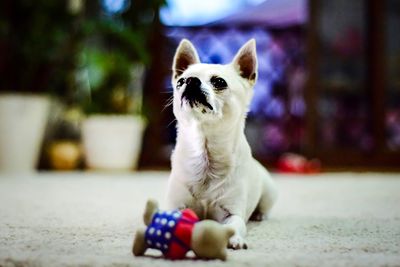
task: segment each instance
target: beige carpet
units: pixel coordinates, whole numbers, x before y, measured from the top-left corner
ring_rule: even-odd
[[[214,261],[187,260],[174,262],[152,257],[142,258],[134,258],[130,253],[133,234],[137,226],[142,224],[140,215],[147,197],[162,199],[167,173],[153,173],[147,172],[134,175],[102,175],[93,173],[79,174],[61,174],[47,173],[29,177],[12,177],[0,176],[0,266],[221,266],[400,266],[400,174],[354,174],[348,173],[311,176],[292,176],[274,175],[280,188],[280,197],[270,220],[259,223],[250,223],[248,236],[249,250],[229,251],[228,262]],[[151,255],[159,255],[154,250]]]

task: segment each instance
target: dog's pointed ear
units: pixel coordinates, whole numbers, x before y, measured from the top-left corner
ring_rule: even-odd
[[[189,66],[193,64],[200,63],[199,57],[195,48],[192,43],[188,40],[187,39],[183,39],[180,43],[175,53],[172,69],[173,69],[173,76],[175,79],[183,73]]]
[[[256,43],[255,39],[252,39],[242,46],[235,56],[232,62],[233,65],[240,75],[242,77],[248,80],[253,83],[257,80],[257,69],[258,67],[256,51]]]

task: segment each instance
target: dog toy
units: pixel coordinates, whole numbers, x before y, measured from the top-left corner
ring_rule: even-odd
[[[200,221],[195,213],[190,209],[167,211],[162,211],[158,209],[158,203],[154,200],[148,200],[143,218],[147,228],[141,228],[136,231],[132,251],[135,256],[140,256],[144,255],[147,249],[151,248],[159,250],[163,253],[164,257],[170,259],[183,259],[188,251],[191,249],[198,258],[209,259],[217,259],[226,260],[227,254],[227,245],[229,238],[235,233],[232,228],[224,226],[217,222],[209,220]]]

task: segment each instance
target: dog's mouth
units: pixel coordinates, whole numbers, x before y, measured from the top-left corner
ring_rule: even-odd
[[[208,108],[208,109],[213,110],[213,108],[211,104],[207,101],[207,98],[205,94],[200,90],[186,90],[182,93],[181,100],[181,107],[185,101],[186,102],[190,105],[191,108],[195,107],[199,107],[201,105]],[[202,111],[204,114],[206,111],[204,108]]]

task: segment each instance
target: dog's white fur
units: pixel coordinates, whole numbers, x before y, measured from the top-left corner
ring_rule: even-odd
[[[227,65],[209,64],[202,64],[194,47],[188,40],[182,40],[177,50],[174,58],[172,83],[174,88],[173,111],[177,121],[177,142],[171,159],[172,167],[167,190],[167,208],[191,208],[202,218],[210,218],[235,228],[235,235],[231,238],[229,246],[235,249],[247,247],[244,238],[246,234],[246,223],[252,215],[268,215],[277,197],[277,191],[274,183],[266,169],[252,157],[251,150],[244,134],[245,120],[257,74],[257,64],[255,40],[251,39],[240,49],[231,63]],[[177,89],[176,85],[178,80],[183,77],[197,77],[201,82],[201,90],[206,93],[207,102],[211,105],[212,109],[200,104],[191,107],[181,96],[185,86]],[[212,76],[222,77],[227,83],[228,87],[224,90],[214,90],[210,82]]]

